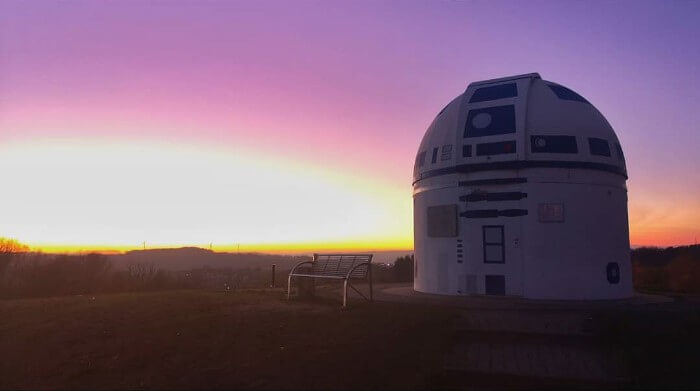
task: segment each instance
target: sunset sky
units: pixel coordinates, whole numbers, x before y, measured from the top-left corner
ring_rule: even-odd
[[[473,81],[532,72],[576,90],[603,112],[620,139],[627,158],[631,244],[636,245],[672,245],[693,243],[700,234],[700,22],[700,1],[503,2],[377,1],[4,1],[0,1],[0,169],[2,173],[0,236],[15,238],[39,250],[127,249],[191,245],[246,251],[283,251],[317,249],[409,249],[413,246],[411,183],[413,163],[422,135],[438,111]]]

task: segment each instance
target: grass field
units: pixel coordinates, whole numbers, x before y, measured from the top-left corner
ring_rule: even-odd
[[[430,376],[439,369],[445,337],[440,332],[453,315],[444,309],[391,303],[357,304],[349,311],[340,310],[337,302],[287,302],[280,291],[239,292],[230,294],[201,291],[169,291],[171,292],[106,295],[0,301],[0,388],[118,389],[309,388],[423,388],[428,386]]]
[[[280,290],[239,291],[228,293],[198,290],[124,294],[71,296],[51,298],[0,300],[0,389],[349,389],[366,388],[389,389],[415,389],[448,387],[533,389],[543,387],[604,388],[615,387],[615,383],[585,383],[527,376],[515,379],[498,373],[446,373],[444,363],[458,338],[477,343],[487,340],[505,342],[517,337],[507,331],[459,332],[459,308],[411,303],[353,301],[350,310],[341,310],[338,298],[325,295],[316,299],[287,301]],[[700,365],[700,313],[695,302],[688,300],[659,307],[593,310],[590,327],[597,334],[588,342],[601,348],[615,348],[630,371],[629,388],[696,388],[700,383],[697,371]],[[539,311],[514,307],[511,311],[521,317],[538,317]],[[466,310],[473,315],[490,312],[490,308]],[[573,343],[576,337],[555,337],[562,343]],[[528,343],[527,335],[522,335],[516,341]]]

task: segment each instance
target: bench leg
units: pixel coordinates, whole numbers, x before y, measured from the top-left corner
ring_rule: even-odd
[[[343,300],[343,306],[341,307],[346,308],[347,306],[347,295],[348,279],[345,279],[344,281]]]
[[[287,299],[290,300],[291,292],[291,284],[292,278],[291,274],[288,278],[288,286]]]

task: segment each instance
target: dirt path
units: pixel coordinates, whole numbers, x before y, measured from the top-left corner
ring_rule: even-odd
[[[627,300],[575,302],[565,301],[539,301],[516,298],[470,297],[456,297],[420,294],[412,291],[410,285],[393,284],[379,287],[377,297],[379,301],[429,304],[451,308],[457,315],[451,329],[451,339],[446,350],[442,373],[435,379],[435,386],[460,389],[475,389],[492,387],[519,389],[573,387],[613,388],[630,385],[647,375],[640,372],[645,365],[659,372],[655,366],[664,366],[663,357],[652,357],[634,368],[630,368],[630,346],[656,332],[661,332],[668,336],[674,333],[657,327],[634,333],[639,317],[663,321],[670,310],[684,317],[694,315],[700,307],[692,301],[679,302],[665,296],[639,295]],[[623,336],[624,342],[610,341],[629,331],[631,335]],[[675,322],[681,330],[685,327],[682,322]],[[680,343],[671,339],[674,344]]]
[[[445,361],[445,370],[453,381],[452,386],[458,386],[453,382],[460,377],[471,375],[482,385],[486,382],[497,382],[508,376],[519,380],[521,386],[528,387],[533,384],[600,384],[624,384],[629,382],[629,376],[619,352],[601,345],[593,333],[585,331],[586,321],[591,315],[585,312],[544,311],[462,310],[456,322],[452,349]]]

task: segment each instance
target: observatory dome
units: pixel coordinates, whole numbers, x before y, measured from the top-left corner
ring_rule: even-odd
[[[604,116],[587,100],[567,87],[544,80],[536,73],[470,83],[465,91],[440,111],[424,135],[415,160],[413,178],[414,220],[414,289],[421,292],[455,295],[502,295],[549,299],[608,299],[632,296],[625,159],[619,140]]]
[[[429,177],[454,172],[465,172],[495,169],[513,169],[529,167],[558,167],[581,168],[605,171],[627,177],[623,152],[615,132],[602,114],[587,100],[567,87],[540,78],[538,73],[523,75],[471,83],[465,92],[457,97],[441,110],[428,128],[420,145],[414,168],[413,182]]]

